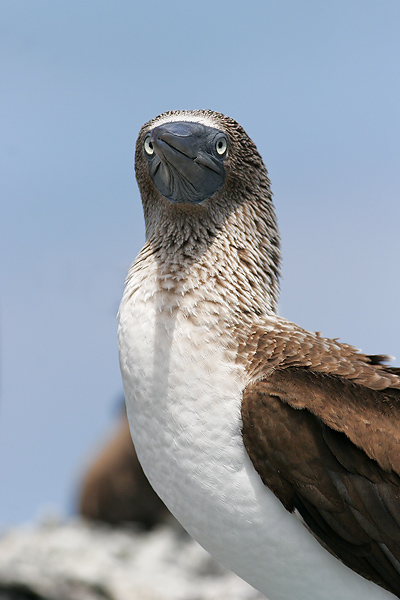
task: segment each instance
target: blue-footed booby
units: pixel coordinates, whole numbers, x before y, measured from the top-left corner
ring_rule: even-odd
[[[210,110],[169,111],[144,124],[138,136],[135,159],[136,175],[142,199],[146,228],[146,243],[129,271],[119,313],[119,353],[130,427],[138,457],[153,487],[183,526],[207,551],[272,600],[388,600],[400,594],[400,370],[386,365],[387,356],[366,356],[350,345],[307,331],[276,314],[279,289],[280,243],[267,171],[253,141],[235,120]]]

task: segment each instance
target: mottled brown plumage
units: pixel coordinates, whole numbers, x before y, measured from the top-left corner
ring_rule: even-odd
[[[325,547],[352,569],[400,597],[400,381],[396,371],[381,364],[382,357],[370,357],[360,354],[350,346],[309,333],[283,321],[281,329],[275,327],[273,333],[255,333],[251,342],[250,362],[256,380],[244,389],[242,407],[243,439],[251,460],[263,481],[275,494],[289,511],[298,511],[311,531]]]

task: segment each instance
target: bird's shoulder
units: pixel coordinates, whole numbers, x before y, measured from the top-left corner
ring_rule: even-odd
[[[250,336],[246,350],[249,381],[243,393],[243,406],[256,402],[262,415],[261,399],[272,396],[279,398],[281,402],[297,410],[306,410],[334,430],[343,433],[357,446],[361,448],[385,470],[394,470],[400,474],[400,423],[400,369],[388,366],[384,363],[389,357],[382,355],[365,355],[352,346],[333,339],[324,338],[318,333],[309,332],[288,321],[279,318],[265,329],[261,327]]]

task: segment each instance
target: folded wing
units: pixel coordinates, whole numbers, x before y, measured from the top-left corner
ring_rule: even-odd
[[[400,597],[400,391],[398,387],[398,370],[380,365],[380,357],[367,357],[338,342],[314,337],[306,352],[290,352],[291,359],[285,361],[285,350],[279,357],[269,354],[263,379],[259,358],[257,365],[258,379],[244,390],[242,408],[243,436],[246,449],[263,482],[271,489],[289,512],[297,511],[315,537],[333,554],[349,567]],[[341,372],[346,373],[346,363],[354,363],[347,376],[334,374],[336,364],[329,349],[331,341],[338,350]],[[325,351],[331,368],[323,367]],[[283,348],[275,338],[273,348]],[[384,381],[388,374],[387,384],[377,384],[377,380]],[[356,375],[359,363],[362,374]]]

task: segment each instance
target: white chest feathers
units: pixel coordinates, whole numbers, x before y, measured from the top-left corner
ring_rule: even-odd
[[[223,329],[221,314],[224,310],[213,303],[198,305],[198,290],[178,296],[160,286],[149,272],[141,286],[121,305],[119,335],[121,364],[129,418],[137,452],[149,479],[171,509],[188,515],[190,521],[192,509],[188,510],[187,494],[199,484],[205,485],[212,495],[222,488],[218,483],[226,478],[224,465],[229,465],[229,470],[241,469],[231,461],[242,445],[240,426],[240,395],[242,387],[241,369],[235,365],[233,352],[227,350],[228,340]],[[194,493],[199,494],[195,501],[201,524],[199,502],[204,502],[200,488]],[[206,468],[200,457],[206,457],[213,464]]]
[[[193,537],[217,558],[273,600],[380,600],[391,598],[390,594],[356,575],[323,550],[295,517],[286,511],[275,497],[262,483],[250,462],[242,442],[240,413],[241,395],[245,382],[245,373],[235,360],[236,348],[232,342],[227,307],[211,298],[207,286],[177,291],[167,278],[160,278],[154,265],[135,270],[129,281],[121,304],[119,334],[120,360],[131,432],[140,461],[152,485],[169,508]]]

